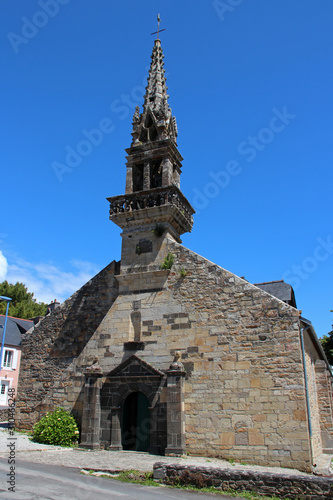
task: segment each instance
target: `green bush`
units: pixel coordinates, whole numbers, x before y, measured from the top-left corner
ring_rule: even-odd
[[[74,417],[62,408],[56,408],[53,412],[49,412],[37,423],[35,425],[33,429],[33,441],[44,444],[66,446],[70,446],[76,442],[77,442],[79,433]]]

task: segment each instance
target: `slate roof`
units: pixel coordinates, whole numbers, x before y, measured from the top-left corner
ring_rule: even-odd
[[[296,302],[293,287],[282,280],[279,281],[274,281],[259,283],[255,283],[255,287],[256,286],[286,303],[296,308]]]
[[[18,346],[21,344],[21,335],[34,326],[34,322],[30,320],[26,320],[9,316],[8,315],[5,337],[5,345],[9,345]],[[4,315],[0,315],[0,342],[2,342],[3,330],[4,329],[5,317]]]

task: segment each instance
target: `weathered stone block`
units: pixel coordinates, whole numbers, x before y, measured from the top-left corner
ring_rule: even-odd
[[[224,432],[220,433],[220,442],[222,446],[233,446],[235,443],[235,433],[233,432]]]

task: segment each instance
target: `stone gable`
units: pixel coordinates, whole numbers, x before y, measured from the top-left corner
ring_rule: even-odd
[[[220,456],[263,464],[310,469],[310,445],[306,415],[304,380],[299,335],[301,312],[166,237],[163,245],[175,256],[172,269],[157,277],[154,271],[141,273],[139,290],[135,289],[138,282],[137,273],[124,275],[122,279],[132,291],[120,294],[116,262],[110,265],[37,326],[22,346],[24,363],[18,412],[20,425],[32,424],[47,410],[58,405],[64,406],[82,420],[84,372],[97,359],[103,375],[102,428],[104,446],[111,443],[111,426],[107,416],[115,404],[104,398],[107,390],[113,392],[121,407],[121,390],[110,389],[114,378],[126,385],[130,379],[140,378],[140,389],[164,411],[167,398],[166,380],[160,385],[177,352],[184,369],[183,404],[186,451],[199,455]],[[158,291],[151,283],[159,279]],[[163,424],[164,441],[167,427]]]

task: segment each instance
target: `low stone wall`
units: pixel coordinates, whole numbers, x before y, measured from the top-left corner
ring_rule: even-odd
[[[9,417],[9,415],[8,408],[3,408],[5,409],[0,409],[0,422],[7,422]]]
[[[162,479],[165,484],[176,484],[191,485],[201,487],[208,487],[212,486],[221,491],[231,489],[240,492],[245,490],[254,492],[263,495],[302,500],[312,500],[333,499],[333,478],[300,475],[278,474],[260,472],[256,471],[223,469],[189,466],[184,466],[173,464],[167,464],[159,462],[154,464],[154,479]]]

